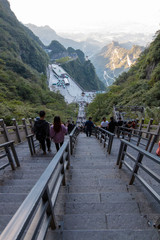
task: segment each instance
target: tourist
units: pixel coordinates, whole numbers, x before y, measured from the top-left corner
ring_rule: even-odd
[[[115,127],[117,124],[112,116],[111,118],[110,116],[110,121],[108,125],[108,131],[112,133],[114,133],[115,129]]]
[[[92,121],[92,117],[89,117],[89,121],[88,119],[85,124],[86,132],[86,136],[89,137],[87,136],[91,137],[92,131],[92,127],[93,129],[94,125]]]
[[[67,127],[63,126],[65,125],[61,123],[61,120],[59,116],[55,116],[54,119],[53,125],[51,126],[50,131],[50,135],[54,142],[56,147],[57,152],[58,152],[64,141],[65,134],[67,133]]]
[[[33,128],[33,132],[36,136],[36,138],[39,142],[43,151],[43,154],[46,154],[46,145],[47,143],[48,152],[52,151],[50,149],[51,144],[50,137],[49,123],[45,120],[44,121],[45,115],[45,111],[40,111],[39,114],[40,118],[37,120],[36,120]]]
[[[109,123],[106,119],[106,117],[103,117],[101,124],[101,128],[105,129],[106,130],[107,130],[108,124]]]
[[[123,124],[123,120],[120,118],[122,117],[120,117],[117,123],[117,126],[122,126]]]
[[[71,122],[70,121],[69,119],[67,122],[68,133],[69,135],[72,131],[73,127]]]

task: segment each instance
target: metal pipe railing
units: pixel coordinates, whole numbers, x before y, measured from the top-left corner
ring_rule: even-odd
[[[126,137],[128,141],[132,141],[137,143],[136,144],[137,146],[141,145],[145,147],[145,150],[149,150],[147,151],[151,152],[158,138],[159,134],[159,127],[157,128],[157,132],[155,133],[137,129],[122,127],[118,127],[117,132],[117,136],[119,139],[120,135],[121,135],[123,139],[126,139]],[[147,137],[144,137],[144,135],[147,135]]]
[[[41,240],[45,239],[46,234],[49,227],[55,230],[57,223],[56,225],[56,220],[54,214],[54,208],[55,204],[61,184],[65,185],[65,172],[69,165],[70,157],[69,145],[69,141],[66,141],[62,146],[50,163],[47,168],[41,176],[26,198],[10,221],[2,233],[0,237],[1,240],[10,240],[17,239],[15,240],[26,239],[24,240],[31,239],[41,239]]]
[[[141,149],[140,147],[136,146],[129,142],[123,139],[122,138],[119,150],[119,152],[117,160],[117,165],[119,165],[119,169],[121,169],[123,164],[132,172],[131,177],[129,183],[131,186],[134,182],[135,178],[137,178],[143,185],[152,195],[160,204],[160,197],[159,192],[156,192],[153,188],[145,179],[144,173],[145,174],[147,174],[159,184],[160,182],[160,175],[154,172],[151,168],[151,167],[146,165],[142,163],[144,157],[157,164],[156,166],[160,165],[160,158],[150,153],[145,150]],[[130,163],[129,165],[129,158],[134,164],[132,167]],[[142,174],[139,170],[140,168],[143,169],[143,176]],[[129,146],[132,150],[129,151],[128,148]],[[130,153],[131,151],[132,153],[134,149],[134,155]]]
[[[102,128],[98,127],[96,127],[95,131],[95,135],[98,140],[99,138],[100,143],[104,142],[103,143],[104,149],[107,145],[107,151],[109,155],[111,152],[113,140],[115,135],[112,133]]]

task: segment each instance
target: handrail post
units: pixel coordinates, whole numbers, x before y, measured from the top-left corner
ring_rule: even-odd
[[[20,163],[15,149],[14,144],[12,141],[10,144],[13,155],[16,163],[17,167],[20,167]]]
[[[121,157],[119,164],[119,169],[123,168],[122,167],[122,162],[124,159],[125,155],[124,151],[125,153],[127,149],[127,144],[123,144],[122,150]]]
[[[34,135],[32,134],[31,134],[26,137],[28,142],[29,147],[31,155],[34,155],[36,153],[35,149],[34,140],[33,139]]]
[[[149,152],[151,152],[153,148],[155,143],[157,140],[160,133],[160,125],[159,123],[157,130],[156,134],[155,134],[152,142],[151,143],[149,150]]]
[[[73,148],[72,139],[72,135],[70,135],[70,150],[71,156],[73,153]]]
[[[56,223],[53,209],[51,200],[50,193],[48,187],[47,188],[42,197],[42,199],[44,203],[48,201],[49,205],[48,203],[48,208],[46,210],[47,215],[51,215],[51,220],[50,225],[52,230],[56,229]]]
[[[124,143],[121,141],[121,142],[118,155],[116,165],[120,165],[119,164],[121,160],[122,151]]]
[[[70,152],[69,143],[66,150],[67,152],[67,156],[66,160],[68,161],[67,168],[68,170],[70,166]]]
[[[137,159],[134,166],[131,179],[130,180],[129,185],[132,185],[134,181],[135,177],[135,174],[137,174],[139,168],[138,163],[142,163],[141,162],[143,158],[143,154],[139,153],[138,154]]]
[[[13,125],[16,127],[16,131],[15,131],[17,136],[19,144],[21,142],[22,142],[19,130],[19,127],[15,118],[13,118],[12,121],[13,121]]]
[[[65,174],[64,163],[64,159],[63,154],[60,160],[61,165],[62,163],[62,169],[61,173],[63,176],[63,178],[62,183],[64,187],[66,185]]]
[[[22,120],[24,127],[26,135],[27,137],[28,135],[28,130],[25,118],[22,119]]]
[[[146,132],[147,130],[146,137],[147,139],[148,137],[148,133],[150,130],[150,128],[153,122],[153,119],[151,118],[148,124],[147,128]]]
[[[15,167],[12,156],[10,152],[9,147],[7,144],[6,146],[4,146],[6,154],[7,154],[8,159],[11,166],[12,170],[15,170]]]
[[[10,141],[10,137],[7,129],[6,124],[5,124],[3,119],[0,119],[0,125],[3,129],[4,131],[4,135],[7,142]]]

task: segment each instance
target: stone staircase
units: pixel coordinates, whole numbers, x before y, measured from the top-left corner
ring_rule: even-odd
[[[2,232],[5,227],[14,214],[21,204],[27,195],[39,178],[44,171],[55,154],[55,149],[50,153],[45,156],[40,152],[31,158],[30,154],[27,141],[16,146],[16,150],[20,161],[20,167],[15,170],[16,171],[11,170],[10,166],[0,171],[0,232]]]
[[[46,239],[49,240],[133,240],[160,240],[160,235],[158,231],[153,225],[160,216],[160,206],[140,184],[136,180],[134,185],[129,186],[130,173],[125,167],[120,170],[115,166],[119,147],[119,139],[114,139],[111,155],[107,154],[105,149],[100,144],[95,137],[87,138],[85,134],[79,134],[73,156],[71,156],[71,165],[67,175],[66,187],[61,187],[56,205],[55,212],[58,227],[56,231],[49,230]],[[40,153],[31,158],[27,143],[23,143],[16,147],[21,166],[12,172],[9,167],[0,172],[0,232],[3,230],[24,199],[46,168],[56,152],[52,145],[52,152],[44,156]]]
[[[80,134],[78,138],[76,148],[74,152],[76,154],[71,159],[71,167],[67,179],[67,185],[59,195],[59,201],[65,200],[64,212],[59,218],[59,230],[53,231],[48,231],[47,240],[109,240],[156,240],[160,239],[160,235],[157,229],[154,228],[154,224],[160,215],[160,206],[140,184],[136,180],[135,185],[130,186],[128,185],[130,176],[129,171],[124,168],[121,170],[115,165],[119,147],[119,139],[114,139],[112,154],[109,156],[103,148],[94,137],[88,138],[84,134]]]

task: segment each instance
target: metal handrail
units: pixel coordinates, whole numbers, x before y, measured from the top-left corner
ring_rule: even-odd
[[[3,169],[8,166],[11,165],[12,170],[13,170],[17,169],[15,167],[14,160],[18,168],[20,165],[20,163],[14,146],[14,141],[8,141],[10,142],[6,142],[2,144],[0,144],[0,150],[1,148],[4,149],[5,153],[1,155],[0,154],[0,159],[5,158],[3,157],[8,157],[8,163],[4,164],[5,165],[0,166],[0,170]],[[13,153],[13,158],[12,156]],[[11,148],[11,152],[10,150]],[[12,151],[12,155],[11,153]]]
[[[76,139],[79,133],[79,130],[77,126],[76,125],[72,131],[69,136],[70,140],[70,150],[71,156],[73,153],[73,151],[75,144]]]
[[[107,145],[107,151],[109,155],[111,152],[113,140],[115,135],[112,133],[102,128],[98,127],[96,127],[95,130],[95,134],[96,138],[100,140],[100,143],[104,142],[103,143],[104,149]]]
[[[122,138],[128,137],[128,141],[132,141],[137,143],[136,144],[137,146],[141,145],[145,147],[145,150],[149,150],[147,151],[151,152],[154,146],[154,145],[158,138],[159,134],[157,133],[149,132],[142,130],[130,128],[125,127],[121,126],[119,126],[117,130],[117,135],[118,139],[121,133],[122,134]],[[143,134],[146,134],[147,136],[148,137],[143,137]],[[141,142],[142,139],[143,141],[144,139],[145,143]],[[138,139],[134,139],[131,137],[134,137]]]
[[[117,160],[117,165],[119,165],[119,169],[121,169],[123,164],[132,172],[131,178],[129,184],[132,185],[136,177],[143,185],[152,195],[160,204],[160,196],[146,181],[142,176],[140,176],[139,168],[143,169],[143,171],[151,177],[158,183],[160,183],[160,175],[159,175],[151,170],[151,169],[142,163],[143,158],[144,156],[155,162],[156,164],[160,165],[160,158],[150,153],[145,150],[141,149],[140,147],[136,146],[129,142],[123,139],[122,138],[119,150],[119,152]],[[128,146],[133,149],[138,153],[137,157],[134,156],[127,152],[127,148]],[[135,163],[133,167],[125,160],[125,156]]]
[[[45,239],[46,234],[49,227],[55,230],[56,226],[56,221],[54,215],[54,207],[58,193],[58,192],[62,182],[65,186],[65,173],[69,166],[70,155],[69,148],[69,141],[66,141],[62,146],[50,163],[47,168],[41,176],[24,201],[19,208],[6,227],[0,236],[0,240],[18,240],[23,239],[27,240],[36,239]]]

